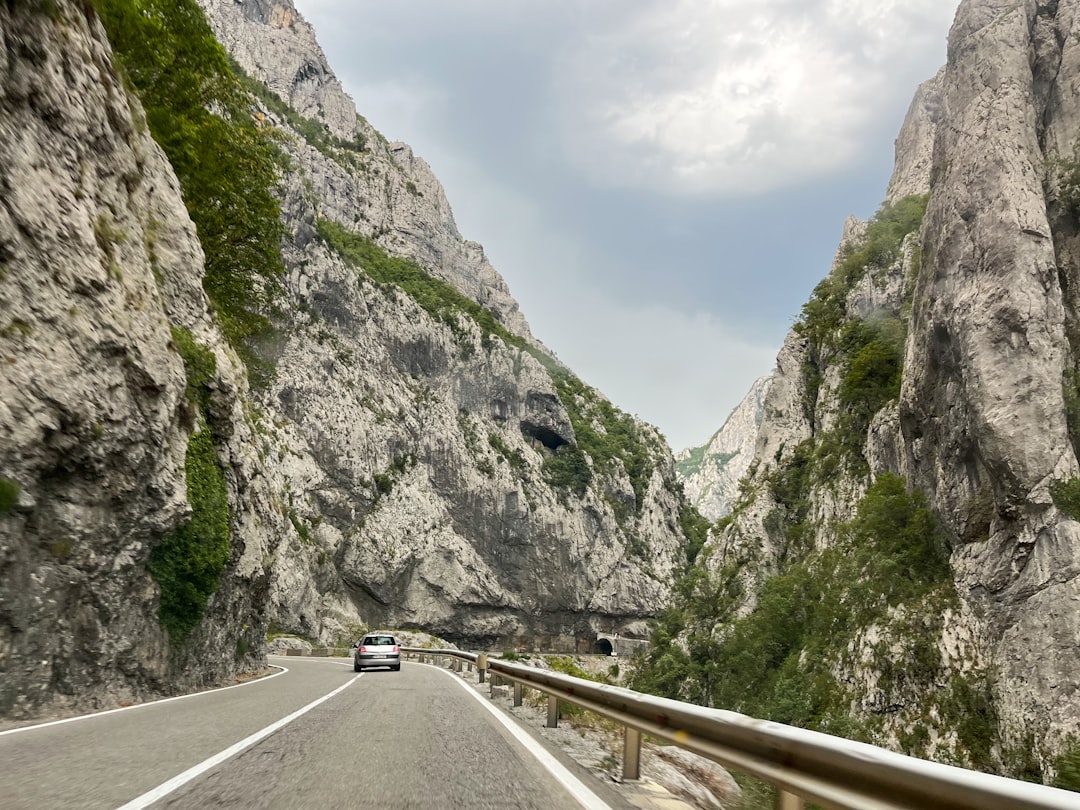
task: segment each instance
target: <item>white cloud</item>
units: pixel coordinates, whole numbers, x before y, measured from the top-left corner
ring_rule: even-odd
[[[705,311],[689,314],[661,305],[623,305],[584,282],[575,283],[567,276],[559,290],[562,301],[557,323],[545,324],[543,316],[532,323],[540,334],[558,336],[555,348],[561,360],[583,379],[609,397],[619,407],[660,428],[674,450],[704,444],[749,390],[753,381],[774,368],[778,346],[756,344]],[[550,307],[542,307],[543,314],[554,311]]]
[[[601,184],[680,192],[760,192],[807,180],[860,159],[864,138],[878,121],[898,106],[897,92],[910,96],[915,86],[897,82],[897,74],[914,74],[914,79],[929,78],[944,59],[944,32],[953,12],[938,0],[803,0],[760,0],[748,10],[746,0],[671,0],[646,5],[637,15],[611,14],[565,49],[553,81],[564,123],[563,139],[568,155]]]

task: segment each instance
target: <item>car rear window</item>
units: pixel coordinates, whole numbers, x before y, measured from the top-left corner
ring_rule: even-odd
[[[375,646],[390,646],[396,644],[392,636],[369,636],[364,639],[363,644]]]

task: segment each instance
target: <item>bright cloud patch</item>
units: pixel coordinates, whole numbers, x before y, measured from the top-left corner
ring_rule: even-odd
[[[945,50],[941,35],[954,11],[939,0],[799,0],[760,0],[755,4],[725,0],[671,0],[645,5],[638,14],[605,15],[605,27],[595,25],[565,51],[556,85],[567,129],[564,134],[567,150],[596,180],[609,184],[679,191],[765,191],[825,173],[859,158],[862,139],[882,115],[896,108],[897,77],[925,64],[927,51]],[[921,75],[914,78],[906,92],[912,94]]]

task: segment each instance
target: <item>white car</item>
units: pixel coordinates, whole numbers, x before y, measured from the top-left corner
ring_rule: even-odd
[[[359,672],[366,668],[387,667],[395,671],[399,671],[401,666],[400,648],[397,639],[390,633],[371,633],[366,635],[355,645],[354,658],[354,671]]]

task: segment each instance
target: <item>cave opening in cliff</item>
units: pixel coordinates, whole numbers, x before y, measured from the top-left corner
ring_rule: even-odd
[[[525,437],[534,441],[538,442],[548,449],[554,451],[567,444],[567,440],[554,431],[548,428],[527,422],[522,422],[520,426],[521,432]]]

